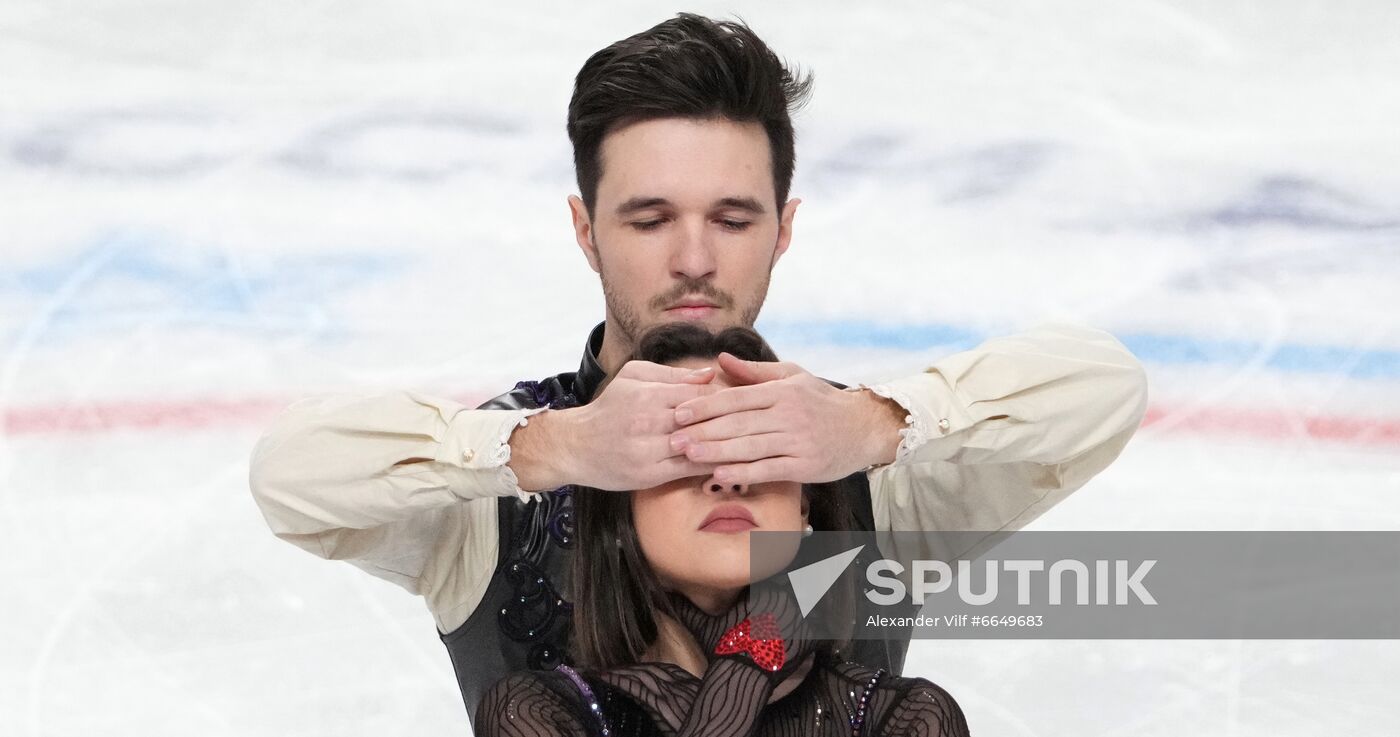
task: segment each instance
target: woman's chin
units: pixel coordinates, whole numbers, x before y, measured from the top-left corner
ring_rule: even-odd
[[[744,568],[743,570],[710,570],[698,575],[691,580],[690,587],[720,594],[728,592],[737,592],[748,586],[750,582],[748,569]]]
[[[745,568],[716,568],[692,571],[685,585],[678,588],[704,592],[706,596],[722,596],[726,594],[739,592],[750,584],[749,571]]]
[[[708,592],[737,591],[757,580],[763,580],[781,572],[794,558],[800,543],[800,536],[794,535],[775,536],[759,545],[760,556],[754,559],[748,535],[704,535],[698,539],[681,541],[657,555],[648,555],[661,578],[680,591],[701,590]]]

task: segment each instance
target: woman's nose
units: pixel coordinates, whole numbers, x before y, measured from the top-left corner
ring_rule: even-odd
[[[715,493],[726,493],[745,494],[748,490],[748,484],[723,484],[711,478],[706,481],[704,488],[710,492]]]

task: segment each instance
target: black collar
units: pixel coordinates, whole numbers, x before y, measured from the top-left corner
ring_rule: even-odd
[[[582,405],[591,401],[595,393],[606,377],[606,373],[598,361],[598,354],[602,346],[606,322],[601,322],[591,331],[586,343],[580,367],[574,378],[573,393]]]

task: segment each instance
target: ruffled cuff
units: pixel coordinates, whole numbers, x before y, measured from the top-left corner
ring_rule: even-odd
[[[455,493],[464,498],[515,496],[527,501],[539,493],[521,490],[516,474],[508,465],[511,455],[510,438],[516,428],[527,425],[529,416],[548,410],[546,407],[518,410],[480,410],[460,413],[453,418],[436,459],[461,471],[448,474],[448,486]]]
[[[901,439],[896,451],[895,459],[891,465],[899,464],[907,459],[910,454],[927,441],[927,432],[926,423],[914,412],[912,403],[908,395],[899,388],[884,384],[871,386],[862,384],[855,387],[850,387],[845,390],[855,392],[868,390],[880,397],[894,401],[905,411],[905,426],[898,431]],[[872,470],[880,466],[876,465],[865,470]]]
[[[972,419],[962,407],[954,393],[938,374],[926,372],[876,385],[862,385],[851,390],[869,390],[878,396],[896,402],[906,412],[905,427],[899,430],[901,439],[892,465],[904,464],[932,441],[941,439],[973,425]],[[935,454],[941,456],[956,450],[950,443],[942,443]],[[942,445],[951,445],[946,450]]]

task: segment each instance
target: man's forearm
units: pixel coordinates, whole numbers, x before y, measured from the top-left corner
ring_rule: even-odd
[[[423,596],[441,632],[451,632],[465,621],[489,584],[498,549],[496,498],[520,493],[505,465],[503,438],[536,410],[471,410],[453,400],[414,392],[398,392],[326,395],[303,399],[284,410],[261,437],[250,458],[249,480],[251,495],[275,536],[321,558],[349,561],[362,570]]]
[[[877,530],[1018,530],[1081,487],[1119,455],[1140,425],[1146,406],[1146,376],[1140,362],[1112,336],[1104,332],[1067,325],[1046,325],[1021,334],[989,340],[975,350],[946,357],[925,373],[872,388],[909,406],[911,421],[895,463],[870,473],[871,495]],[[948,551],[900,551],[897,557],[947,556]]]
[[[1072,325],[1048,324],[1020,334],[992,339],[977,348],[946,357],[925,372],[870,388],[909,408],[910,425],[899,453],[901,462],[947,461],[962,464],[1029,462],[1052,466],[1070,460],[1139,425],[1146,410],[1146,377],[1140,362],[1108,333]]]

